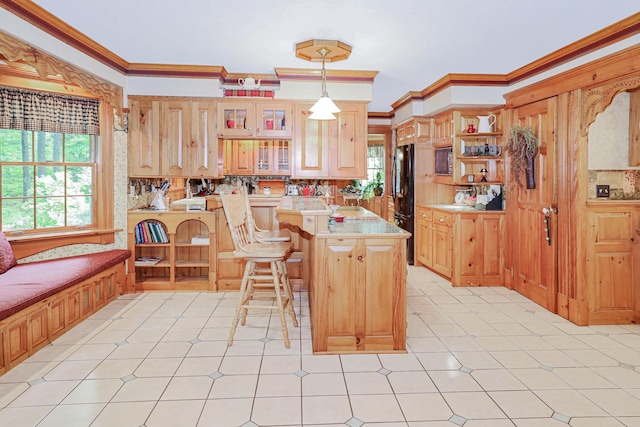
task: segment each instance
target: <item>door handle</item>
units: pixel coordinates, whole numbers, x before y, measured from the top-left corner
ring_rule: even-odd
[[[557,213],[557,209],[552,206],[548,206],[550,207],[544,207],[542,208],[542,212],[544,216],[545,229],[546,235],[545,240],[547,240],[549,247],[551,244],[551,217],[552,213]]]

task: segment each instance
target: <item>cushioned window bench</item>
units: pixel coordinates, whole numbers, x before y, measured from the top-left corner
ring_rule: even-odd
[[[105,252],[20,264],[12,266],[0,276],[0,376],[31,355],[101,308],[120,294],[122,284],[126,284],[125,262],[130,256],[130,250],[110,250]]]

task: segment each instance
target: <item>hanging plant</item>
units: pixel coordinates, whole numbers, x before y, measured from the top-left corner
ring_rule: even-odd
[[[522,183],[521,178],[524,172],[526,180],[526,188],[531,189],[535,188],[535,157],[538,153],[538,139],[530,126],[522,127],[518,125],[511,127],[509,138],[506,149],[510,157],[510,168],[511,176],[514,177],[518,186],[522,188]]]

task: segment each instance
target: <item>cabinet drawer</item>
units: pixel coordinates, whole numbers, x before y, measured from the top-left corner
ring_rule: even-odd
[[[416,219],[420,221],[432,222],[433,218],[433,211],[429,209],[423,208],[417,208],[416,213]]]
[[[452,225],[452,215],[447,213],[437,211],[433,211],[433,221],[434,223],[443,225],[450,226]]]

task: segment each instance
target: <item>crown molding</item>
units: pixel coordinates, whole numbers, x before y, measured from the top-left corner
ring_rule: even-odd
[[[461,85],[492,86],[507,86],[547,71],[565,63],[640,33],[640,12],[631,16],[553,52],[537,60],[504,75],[456,74],[449,74],[418,92],[410,92],[392,104],[393,110],[414,100],[422,100],[449,87]],[[223,67],[207,66],[188,66],[164,64],[132,64],[102,46],[30,0],[0,0],[0,6],[45,32],[106,65],[126,75],[209,78],[216,76],[225,82],[227,74]],[[327,80],[351,82],[372,82],[378,71],[365,71],[327,70]],[[309,70],[286,68],[277,68],[276,73],[279,78],[298,80],[320,80],[320,70]]]
[[[34,26],[102,63],[126,75],[129,64],[128,62],[66,23],[32,1],[28,0],[0,0],[0,6]]]

